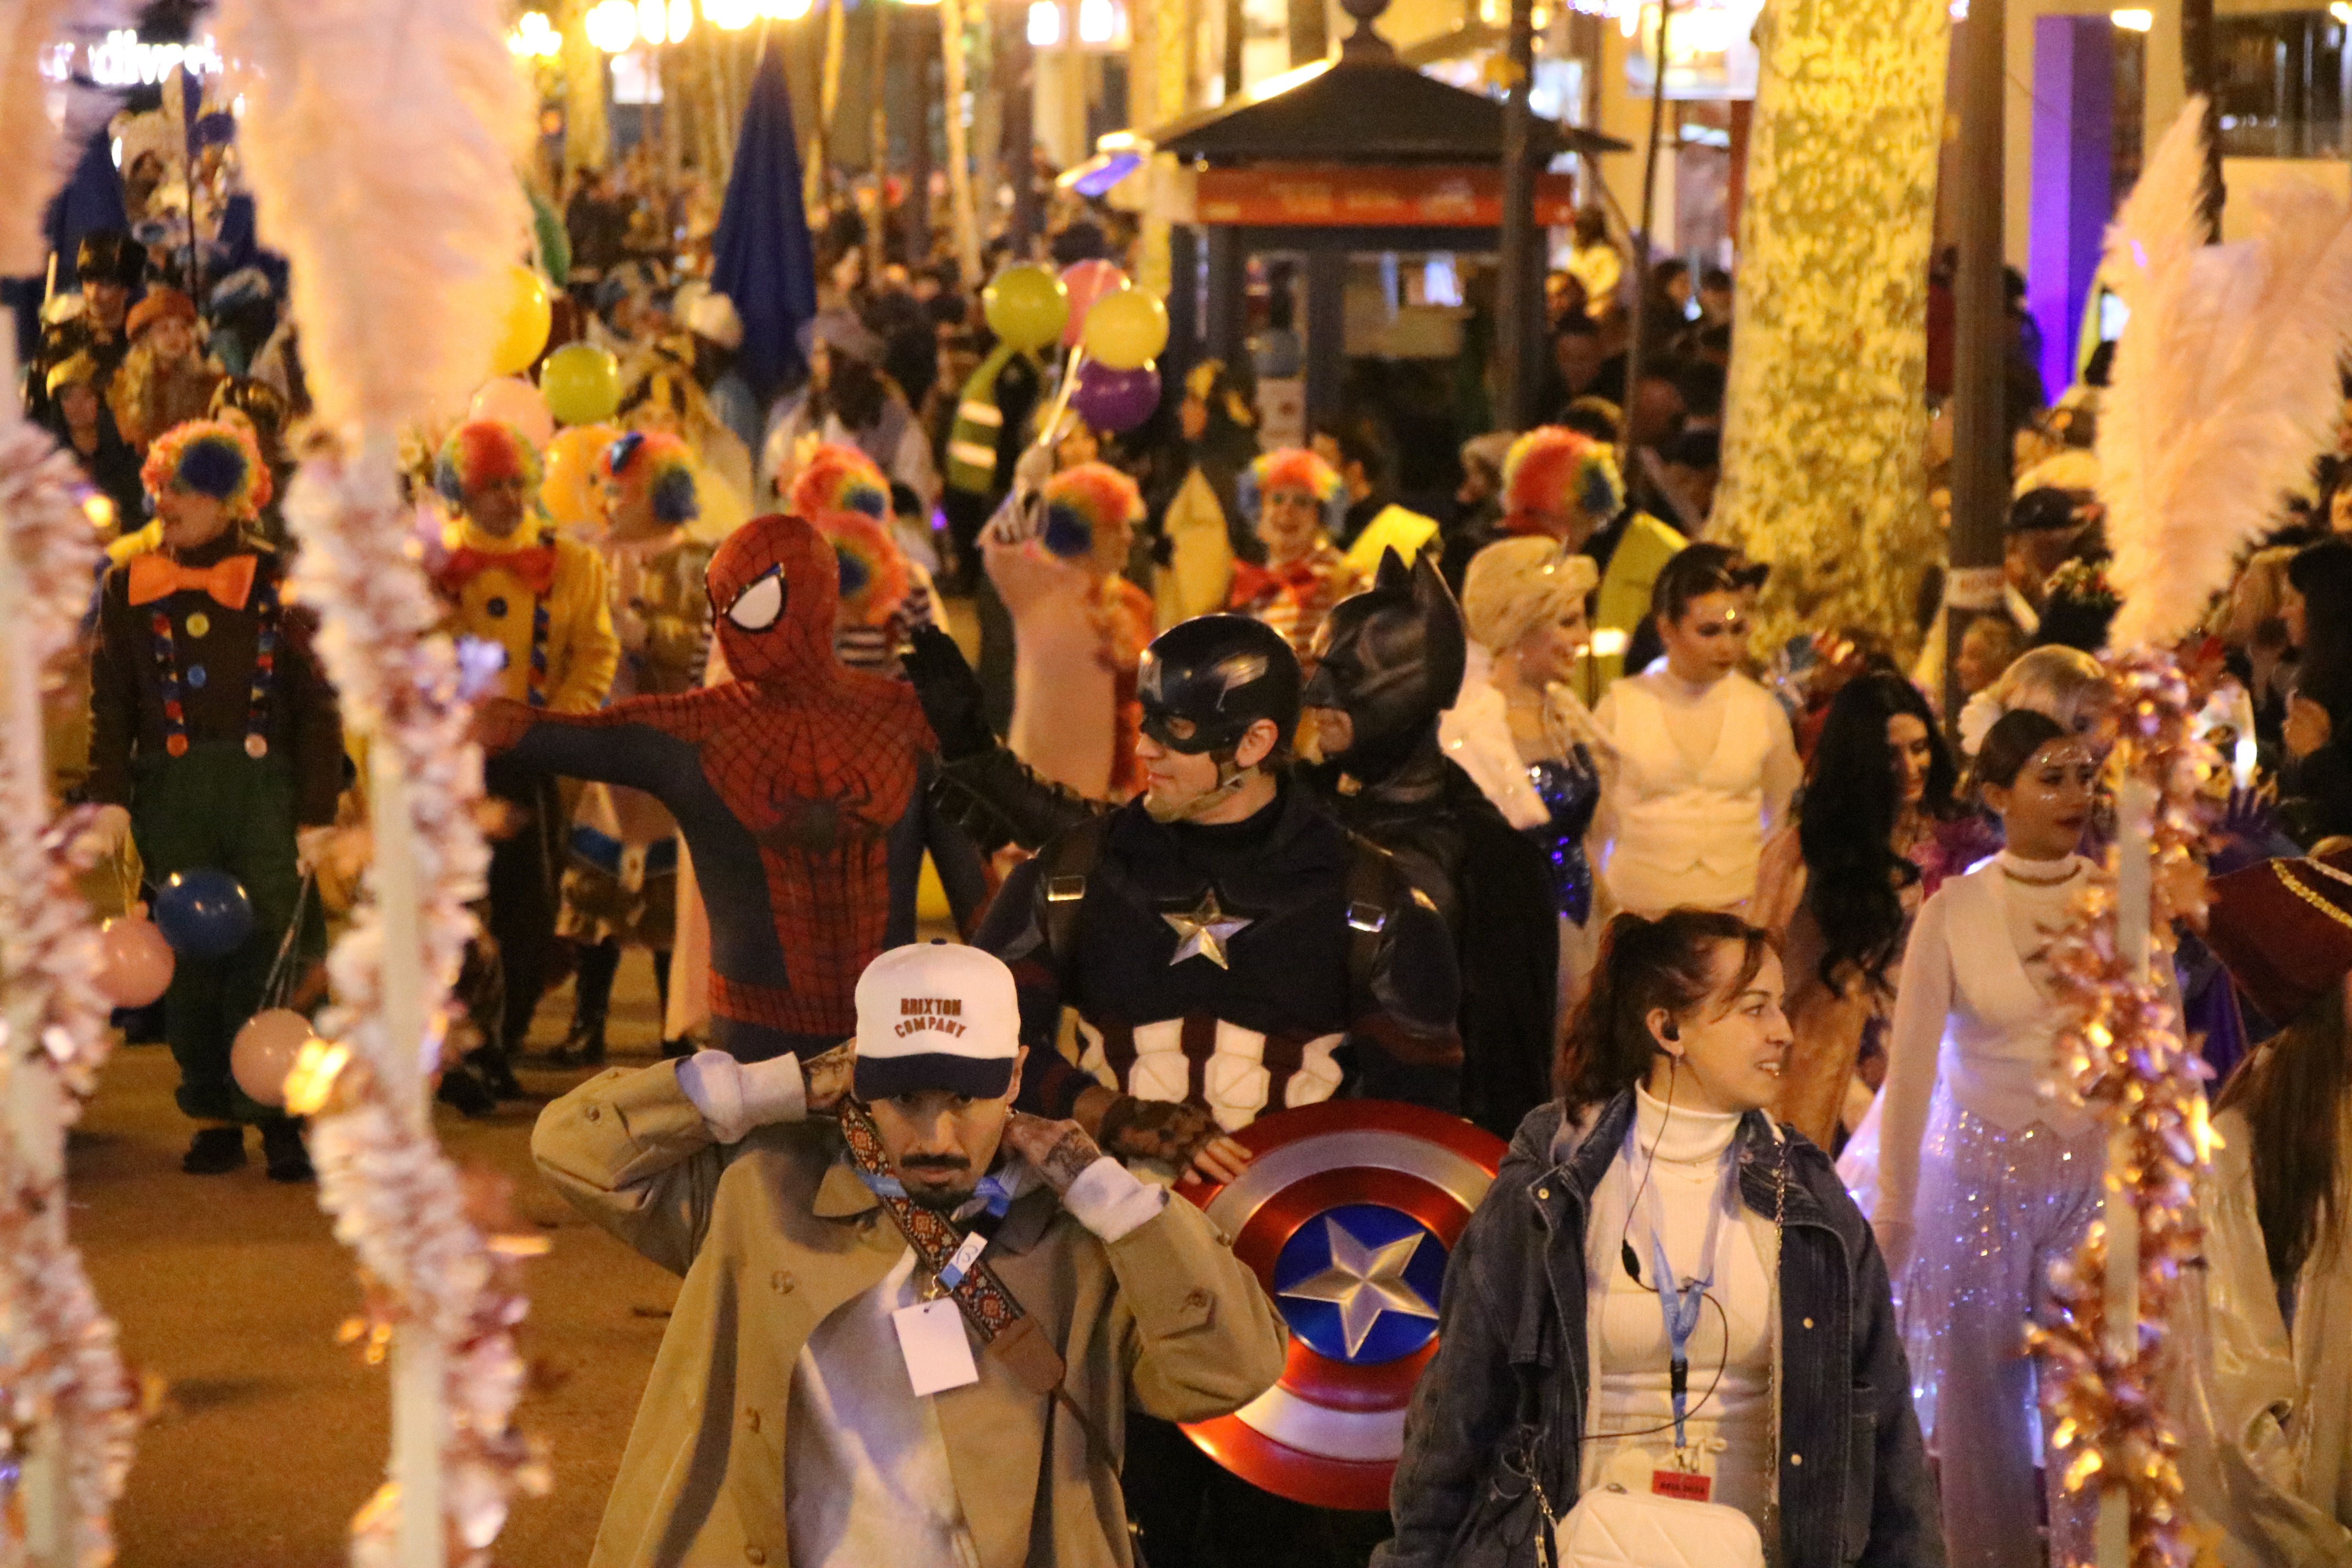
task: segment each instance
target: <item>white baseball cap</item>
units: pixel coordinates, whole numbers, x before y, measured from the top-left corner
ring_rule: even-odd
[[[868,1102],[925,1090],[946,1090],[979,1099],[1001,1099],[1010,1088],[1020,1039],[1019,1003],[1012,973],[1001,960],[977,948],[938,942],[889,949],[867,965],[857,982],[855,1093]]]

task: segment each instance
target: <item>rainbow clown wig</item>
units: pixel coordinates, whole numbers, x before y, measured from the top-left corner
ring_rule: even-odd
[[[1125,563],[1128,542],[1133,525],[1145,516],[1144,503],[1134,479],[1107,464],[1089,461],[1053,476],[1043,488],[1040,542],[1049,552],[1069,561],[1092,557],[1097,567],[1111,571]]]
[[[690,451],[682,439],[668,434],[630,431],[610,443],[598,457],[598,474],[632,500],[644,499],[656,521],[668,527],[680,527],[701,515]]]
[[[817,445],[789,483],[785,498],[785,511],[806,520],[814,520],[830,513],[845,511],[859,512],[877,521],[887,523],[891,518],[890,484],[878,467],[862,450],[848,445],[830,443]]]
[[[1257,457],[1237,476],[1236,502],[1244,519],[1255,523],[1260,514],[1264,496],[1278,489],[1301,489],[1313,496],[1323,510],[1326,531],[1334,528],[1344,516],[1347,502],[1343,482],[1328,463],[1310,448],[1280,448]]]
[[[1510,446],[1503,468],[1504,523],[1515,532],[1549,531],[1536,518],[1573,506],[1595,527],[1608,523],[1623,506],[1623,487],[1612,449],[1607,445],[1559,426],[1541,426],[1524,433]]]
[[[436,466],[435,488],[450,506],[462,509],[467,491],[504,479],[522,478],[527,495],[536,498],[543,478],[540,456],[527,437],[512,426],[497,421],[477,420],[459,426],[442,445]]]
[[[810,520],[833,547],[839,568],[839,606],[844,620],[870,629],[885,626],[913,587],[909,564],[886,526],[861,511],[835,510]]]
[[[272,496],[272,479],[249,435],[241,428],[219,422],[198,419],[171,427],[151,444],[142,469],[142,484],[152,498],[176,485],[217,500],[233,519],[252,521]]]

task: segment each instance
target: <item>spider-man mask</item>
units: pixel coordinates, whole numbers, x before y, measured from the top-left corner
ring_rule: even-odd
[[[713,557],[705,578],[718,637],[730,674],[736,679],[759,681],[813,680],[834,670],[833,639],[840,573],[833,550],[813,526],[796,517],[772,513],[752,520],[732,533]]]

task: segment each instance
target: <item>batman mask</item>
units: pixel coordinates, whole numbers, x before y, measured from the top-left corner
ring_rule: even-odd
[[[1318,667],[1303,695],[1304,707],[1336,709],[1347,714],[1352,731],[1346,750],[1328,758],[1359,779],[1378,780],[1403,763],[1433,731],[1440,714],[1454,703],[1464,677],[1466,658],[1465,632],[1459,606],[1432,562],[1424,556],[1409,568],[1395,552],[1384,553],[1372,588],[1335,605],[1319,634]]]

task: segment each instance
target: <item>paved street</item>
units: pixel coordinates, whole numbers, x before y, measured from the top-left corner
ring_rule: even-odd
[[[169,1406],[144,1436],[118,1521],[125,1568],[341,1568],[347,1520],[380,1483],[388,1441],[387,1378],[335,1337],[359,1302],[350,1255],[334,1242],[311,1187],[281,1187],[264,1179],[256,1139],[248,1168],[226,1177],[189,1178],[176,1168],[189,1131],[170,1099],[175,1077],[166,1050],[154,1045],[119,1052],[71,1147],[73,1223],[104,1305],[120,1320],[126,1353],[137,1368],[169,1384]],[[468,1122],[442,1109],[439,1131],[456,1158],[488,1163],[519,1178],[519,1210],[546,1228],[554,1250],[533,1265],[524,1351],[561,1381],[523,1405],[523,1425],[551,1444],[555,1487],[550,1498],[522,1503],[498,1548],[500,1568],[581,1568],[676,1289],[675,1280],[576,1217],[532,1173],[527,1143],[537,1104],[509,1106],[495,1121]],[[642,953],[624,963],[613,1041],[619,1064],[654,1059],[651,977]],[[542,1009],[539,1039],[558,1039],[570,1005],[568,987]],[[583,1075],[525,1069],[523,1080],[550,1099]]]

